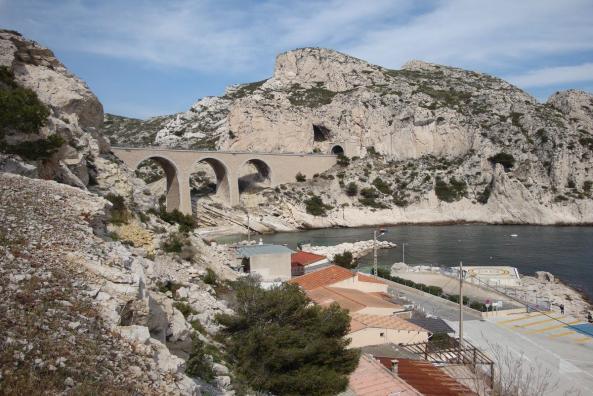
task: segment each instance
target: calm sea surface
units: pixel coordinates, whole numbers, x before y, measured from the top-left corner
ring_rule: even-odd
[[[465,265],[508,265],[517,267],[522,274],[532,274],[538,270],[549,271],[570,285],[581,290],[593,301],[593,227],[514,226],[480,225],[411,225],[405,226],[386,227],[387,233],[381,238],[398,244],[397,248],[380,250],[378,256],[379,265],[388,267],[395,262],[402,262],[402,244],[405,244],[405,262],[410,265],[427,264],[446,266],[456,266],[461,259]],[[261,236],[265,243],[285,244],[294,249],[299,242],[310,242],[315,245],[328,245],[372,239],[373,228],[357,228],[355,229],[329,229],[267,235]],[[219,242],[232,242],[243,239],[239,237],[224,237]],[[373,261],[370,255],[361,260],[361,266],[367,266]]]

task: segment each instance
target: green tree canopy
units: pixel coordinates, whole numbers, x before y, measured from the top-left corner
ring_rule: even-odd
[[[222,314],[217,317],[220,324],[224,326],[221,339],[225,340],[228,359],[234,366],[235,372],[243,381],[256,390],[282,395],[330,395],[339,393],[347,387],[348,376],[357,366],[359,355],[358,349],[346,349],[349,342],[345,337],[349,331],[350,320],[347,312],[335,304],[325,308],[312,304],[310,300],[297,285],[285,284],[266,290],[261,288],[256,281],[248,278],[233,283],[237,298],[234,304],[235,315]]]

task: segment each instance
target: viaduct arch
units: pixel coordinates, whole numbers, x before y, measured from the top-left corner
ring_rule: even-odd
[[[213,168],[217,181],[217,188],[216,193],[223,201],[232,206],[240,205],[239,180],[239,171],[247,163],[253,164],[262,177],[268,179],[271,187],[290,182],[294,182],[298,172],[310,178],[315,174],[327,170],[336,164],[336,155],[293,153],[275,153],[204,151],[185,150],[158,148],[123,148],[113,147],[112,152],[126,164],[131,170],[135,170],[143,160],[152,159],[159,163],[163,169],[167,178],[166,205],[167,212],[177,209],[186,214],[192,214],[190,187],[190,176],[195,165],[199,162],[206,162]]]

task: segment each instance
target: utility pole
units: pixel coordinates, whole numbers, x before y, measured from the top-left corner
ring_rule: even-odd
[[[248,242],[250,242],[250,220],[249,213],[250,212],[246,211],[247,217],[247,230],[248,238]]]
[[[463,284],[463,265],[460,260],[459,273],[459,363],[463,363],[462,357],[463,341],[463,288],[462,290]]]
[[[378,276],[378,272],[377,255],[377,230],[374,230],[373,235],[373,272],[374,276]]]
[[[379,235],[377,234],[377,230],[373,230],[373,274],[378,277],[378,273],[377,252],[377,237],[380,236],[384,235],[387,231],[384,229],[380,229],[379,231]]]

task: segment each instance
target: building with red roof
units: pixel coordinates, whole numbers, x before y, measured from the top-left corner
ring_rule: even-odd
[[[322,268],[330,265],[330,263],[326,256],[319,255],[314,253],[302,251],[298,251],[291,255],[291,269],[293,277],[300,276],[305,274]]]
[[[320,287],[330,286],[343,288],[354,289],[369,293],[387,293],[388,285],[379,279],[368,275],[352,271],[336,265],[331,265],[316,271],[311,272],[302,276],[292,279],[291,282],[299,285],[305,290],[311,290]]]

